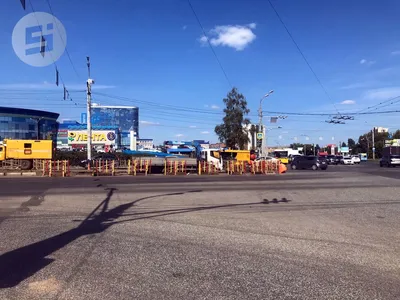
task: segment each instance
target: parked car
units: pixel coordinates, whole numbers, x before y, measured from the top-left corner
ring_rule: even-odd
[[[328,164],[337,164],[336,161],[336,156],[334,155],[328,155],[326,159]]]
[[[360,164],[361,163],[361,159],[360,158],[358,155],[353,155],[351,156],[354,163],[355,164]]]
[[[94,155],[92,158],[92,163],[94,163],[97,161],[101,162],[104,161],[108,161],[108,164],[109,162],[111,167],[111,161],[115,161],[115,165],[113,166],[117,167],[119,164],[119,160],[117,156],[111,153],[102,153],[100,154]],[[83,160],[79,163],[82,167],[87,168],[88,166],[88,160]]]
[[[254,160],[257,161],[272,161],[277,162],[278,160],[279,159],[269,156],[262,156],[264,157],[259,157]]]
[[[352,157],[348,156],[346,156],[341,159],[341,163],[345,165],[354,165],[354,161]]]
[[[336,166],[337,164],[341,164],[342,162],[343,156],[338,155],[340,156],[335,156],[335,162]]]
[[[400,166],[400,155],[391,155],[387,156],[383,156],[381,160],[380,161],[380,167],[386,166],[387,167],[393,167]]]
[[[293,154],[289,155],[288,159],[289,157],[289,163],[290,163],[295,159],[293,158],[298,157],[302,155],[295,154],[291,155]]]
[[[311,169],[316,170],[320,169],[322,170],[326,170],[328,166],[327,161],[325,160],[320,161],[317,156],[297,156],[299,157],[295,157],[291,164],[291,169],[295,170],[298,169]]]

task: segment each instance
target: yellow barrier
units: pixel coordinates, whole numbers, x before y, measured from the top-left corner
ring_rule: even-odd
[[[187,170],[186,161],[177,161],[179,160],[171,161],[165,160],[164,163],[164,175],[170,175],[187,174]]]
[[[136,176],[138,172],[139,173],[144,173],[144,175],[148,175],[148,174],[151,169],[151,160],[144,160],[140,159],[140,160],[135,159],[133,160],[128,160],[128,175],[132,175]]]
[[[209,175],[214,175],[219,174],[219,170],[218,169],[213,163],[209,163],[204,161],[199,161],[198,164],[198,175],[206,174]]]

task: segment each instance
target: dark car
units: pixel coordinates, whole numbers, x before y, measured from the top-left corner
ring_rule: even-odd
[[[335,156],[335,164],[338,165],[336,164],[341,164],[341,162],[343,158],[343,156]]]
[[[107,161],[110,165],[111,167],[111,162],[114,161],[115,161],[115,165],[113,166],[117,167],[119,164],[119,160],[117,156],[111,153],[100,153],[102,154],[98,154],[92,157],[92,165],[97,163],[95,162],[98,162],[100,165],[102,161],[103,162]],[[79,164],[83,167],[87,168],[88,164],[88,160],[84,160]]]
[[[301,157],[296,157],[291,164],[291,169],[295,170],[298,169],[308,169],[319,170],[317,169],[326,170],[328,166],[328,165],[326,160],[320,160],[318,157],[314,156],[299,156]]]
[[[333,164],[331,165],[337,164],[336,161],[336,156],[334,155],[328,155],[326,159],[328,164]]]
[[[393,167],[400,166],[400,155],[390,155],[386,156],[383,156],[381,160],[380,161],[380,167],[386,166],[387,167]]]

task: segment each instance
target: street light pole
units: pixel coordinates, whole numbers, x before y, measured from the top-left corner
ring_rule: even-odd
[[[373,127],[372,134],[372,148],[373,146],[372,152],[373,156],[373,160],[375,160],[375,136],[374,138],[375,132],[375,127]]]
[[[261,141],[261,145],[262,146],[258,147],[258,152],[259,156],[262,156],[263,152],[263,146],[265,142],[266,137],[263,135],[266,135],[266,131],[264,130],[263,123],[262,103],[262,101],[275,91],[271,90],[260,99],[259,110],[258,109],[259,120],[259,124],[258,133],[262,133],[262,137],[263,137]]]

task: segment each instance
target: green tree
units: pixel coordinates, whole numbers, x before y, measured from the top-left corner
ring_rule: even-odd
[[[400,130],[396,130],[392,135],[392,138],[395,139],[400,139]]]
[[[349,138],[348,141],[348,146],[352,153],[357,153],[356,148],[356,142],[351,138]]]
[[[341,147],[347,147],[346,143],[344,142],[342,142]]]
[[[300,143],[293,143],[292,145],[291,143],[289,147],[292,149],[297,150],[299,148],[303,148],[304,146],[304,144]]]
[[[250,120],[244,117],[251,111],[247,107],[247,102],[244,96],[238,92],[236,88],[234,88],[226,95],[228,96],[222,100],[226,106],[224,110],[225,116],[223,119],[223,123],[215,127],[215,132],[219,138],[220,142],[224,142],[227,147],[234,149],[243,149],[245,145],[249,142],[247,131],[244,126],[249,124]]]

